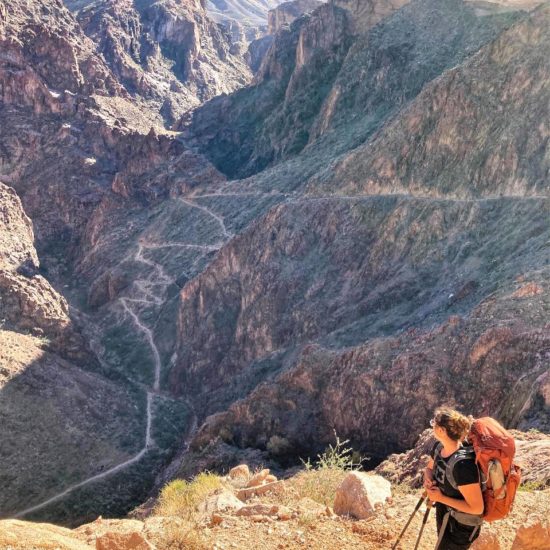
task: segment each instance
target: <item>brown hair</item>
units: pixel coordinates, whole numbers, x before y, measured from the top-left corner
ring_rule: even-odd
[[[449,407],[441,407],[435,410],[434,418],[436,425],[443,427],[446,431],[449,438],[456,441],[461,441],[466,438],[470,430],[473,419],[471,416],[467,417],[460,413],[460,412]]]

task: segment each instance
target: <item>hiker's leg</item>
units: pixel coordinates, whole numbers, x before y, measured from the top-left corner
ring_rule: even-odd
[[[468,550],[471,546],[474,540],[479,536],[480,528],[477,528],[473,536],[474,527],[466,526],[458,523],[454,518],[450,518],[449,523],[446,528],[444,537],[438,550]]]
[[[445,531],[438,550],[467,550],[479,535],[479,528],[470,542],[470,539],[473,528],[459,524],[453,518],[449,518],[449,521],[445,529]],[[438,503],[436,503],[436,520],[438,533],[439,534],[445,514],[447,510],[445,506]]]

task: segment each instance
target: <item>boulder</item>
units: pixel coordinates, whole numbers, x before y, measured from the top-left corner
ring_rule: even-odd
[[[237,511],[243,507],[243,503],[231,492],[227,490],[222,490],[221,492],[211,495],[198,506],[198,511],[205,516],[211,516],[215,513],[233,511]]]
[[[543,518],[534,515],[527,518],[526,522],[519,527],[512,546],[512,550],[540,550],[550,548],[550,521],[549,517]]]
[[[244,479],[248,480],[250,477],[250,471],[248,465],[242,464],[231,469],[228,475],[228,477],[232,480],[240,479]]]
[[[96,550],[154,550],[154,548],[139,532],[125,533],[109,532],[96,539]]]
[[[381,505],[385,503],[387,498],[391,498],[391,483],[380,476],[376,475],[371,475],[359,472],[350,472],[343,481],[337,490],[334,505],[334,512],[339,515],[349,515],[359,519],[364,519],[372,515],[375,511],[376,505]]]

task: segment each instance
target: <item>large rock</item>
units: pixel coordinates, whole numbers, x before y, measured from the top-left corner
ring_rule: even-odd
[[[372,515],[375,511],[376,504],[384,504],[387,498],[391,498],[391,484],[386,480],[380,476],[367,474],[359,472],[350,472],[336,491],[336,495],[334,505],[334,512],[339,515],[349,515],[359,519],[364,519]]]
[[[0,548],[3,550],[29,550],[34,548],[42,550],[93,550],[94,547],[83,541],[79,535],[69,529],[45,523],[33,523],[14,520],[2,520],[0,523]]]
[[[530,516],[526,522],[518,528],[517,534],[512,546],[512,550],[541,550],[550,548],[550,518],[548,512],[546,517],[542,518],[538,516]]]
[[[206,516],[210,516],[215,513],[233,511],[238,511],[243,507],[243,503],[231,491],[224,490],[216,494],[210,496],[200,504],[198,508],[200,513],[204,514]]]

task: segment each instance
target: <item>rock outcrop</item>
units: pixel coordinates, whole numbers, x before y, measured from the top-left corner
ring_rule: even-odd
[[[281,4],[268,12],[268,28],[267,33],[273,35],[280,31],[283,26],[291,24],[294,20],[303,15],[310,13],[320,6],[323,2],[316,0],[293,0]]]
[[[471,4],[451,0],[417,0],[394,12],[389,3],[385,18],[376,18],[376,26],[362,25],[359,31],[354,25],[356,20],[351,3],[330,3],[319,7],[309,16],[300,18],[279,33],[263,61],[251,86],[227,98],[217,98],[195,111],[192,120],[180,124],[194,139],[196,144],[220,170],[230,177],[245,177],[309,149],[313,157],[310,163],[318,163],[313,146],[327,148],[320,156],[333,158],[365,141],[410,100],[420,93],[424,85],[464,60],[518,19],[519,12],[493,13],[480,16]],[[307,154],[300,164],[307,164]]]
[[[374,514],[377,506],[383,506],[387,499],[391,499],[391,487],[389,482],[380,476],[374,475],[370,475],[360,472],[350,472],[337,489],[334,504],[334,512],[339,515],[348,515],[360,519],[366,519]]]
[[[458,197],[548,195],[547,129],[543,121],[549,118],[549,68],[546,62],[550,28],[550,5],[544,4],[525,20],[515,25],[461,66],[450,70],[430,84],[404,112],[378,134],[375,139],[342,158],[323,180],[347,192],[381,193],[386,192]]]
[[[53,289],[49,283],[39,272],[39,261],[34,245],[34,235],[31,221],[23,211],[21,203],[14,190],[0,183],[0,317],[3,327],[14,330],[25,331],[53,338],[61,336],[64,331],[68,329],[69,321],[67,302]]]
[[[231,52],[231,42],[223,30],[208,17],[202,2],[191,0],[183,2],[170,0],[139,2],[125,0],[121,2],[104,1],[99,3],[93,3],[77,12],[78,21],[120,81],[133,95],[153,103],[167,122],[172,122],[184,112],[210,98],[221,93],[229,93],[246,84],[250,79],[250,73],[245,63]]]

